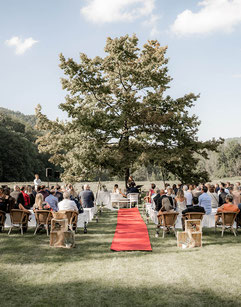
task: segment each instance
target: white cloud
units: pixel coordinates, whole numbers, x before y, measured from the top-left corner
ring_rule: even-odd
[[[155,5],[155,0],[88,0],[88,4],[81,9],[81,14],[89,21],[95,23],[99,23],[124,22],[131,22],[139,18],[144,17],[151,15],[151,14],[154,9]]]
[[[191,12],[193,11],[187,10],[183,11],[182,13],[178,15],[174,23],[171,27],[172,32],[178,35],[203,34],[211,33],[218,31],[229,32],[233,31],[235,27],[241,22],[241,0],[203,0],[197,4],[202,8],[196,13]]]
[[[12,46],[16,47],[15,52],[18,55],[24,54],[27,50],[31,48],[34,44],[38,42],[31,37],[24,40],[23,40],[19,37],[15,36],[10,39],[5,41],[6,45],[11,47]]]
[[[158,29],[158,22],[160,18],[160,16],[155,14],[151,14],[149,19],[144,21],[143,24],[143,25],[151,28],[150,33],[151,38],[155,38],[159,35],[160,31]]]
[[[241,78],[241,74],[233,74],[232,77],[235,78]]]

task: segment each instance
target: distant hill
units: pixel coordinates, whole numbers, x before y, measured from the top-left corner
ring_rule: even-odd
[[[36,123],[36,119],[35,115],[26,115],[18,111],[13,111],[6,108],[0,107],[0,113],[4,114],[20,121],[33,127],[34,127]]]

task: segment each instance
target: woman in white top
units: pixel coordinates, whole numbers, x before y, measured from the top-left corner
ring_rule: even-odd
[[[176,210],[178,213],[182,213],[182,211],[186,209],[187,201],[186,197],[184,197],[184,191],[180,189],[177,193],[177,195],[175,199],[176,201]]]
[[[207,194],[210,195],[211,199],[211,204],[212,208],[217,208],[219,205],[219,197],[217,193],[215,191],[215,187],[214,185],[210,185]]]

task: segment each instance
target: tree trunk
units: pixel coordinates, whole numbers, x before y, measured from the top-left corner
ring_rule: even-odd
[[[130,174],[130,170],[131,169],[127,168],[125,170],[125,185],[127,190],[128,186],[127,184]]]

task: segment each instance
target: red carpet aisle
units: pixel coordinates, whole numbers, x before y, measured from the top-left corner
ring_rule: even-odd
[[[143,220],[138,209],[136,207],[131,209],[120,209],[118,212],[117,221],[117,225],[114,237],[111,246],[111,250],[118,251],[152,251],[148,233],[146,225]]]

